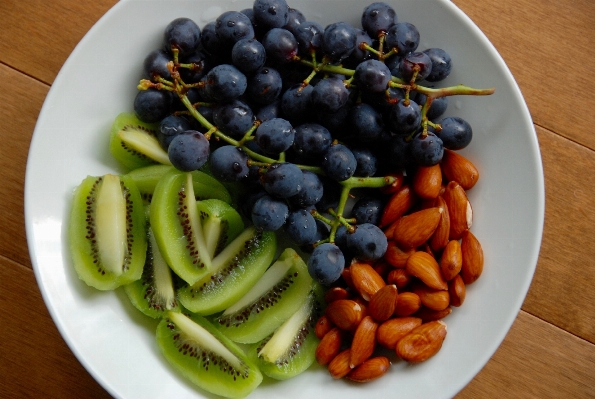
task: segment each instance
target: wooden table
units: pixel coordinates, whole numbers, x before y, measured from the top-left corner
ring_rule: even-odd
[[[544,235],[535,277],[521,310],[504,342],[485,367],[458,396],[462,398],[521,397],[581,398],[595,397],[595,242],[594,236],[595,214],[591,202],[595,195],[595,94],[595,75],[592,69],[595,64],[595,2],[588,0],[506,0],[483,2],[472,0],[453,1],[474,20],[501,53],[519,84],[531,111],[540,144],[545,174],[546,208]],[[1,184],[0,191],[0,398],[105,398],[110,396],[89,375],[66,346],[43,303],[31,266],[27,247],[23,217],[24,180],[28,149],[35,123],[45,97],[60,68],[76,44],[88,30],[116,1],[102,0],[88,2],[25,0],[1,0],[0,6],[0,117],[4,139],[0,147]]]

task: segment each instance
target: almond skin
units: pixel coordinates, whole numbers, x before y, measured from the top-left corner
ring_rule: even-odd
[[[333,379],[339,379],[345,377],[352,369],[349,365],[351,349],[346,349],[338,354],[334,359],[329,362],[328,366],[328,370]]]
[[[416,199],[414,192],[408,184],[404,184],[390,197],[385,206],[378,227],[383,228],[389,225],[410,210],[415,203]]]
[[[416,294],[412,292],[404,292],[398,294],[394,314],[402,317],[411,315],[415,313],[420,309],[421,305],[421,301],[420,297]]]
[[[466,286],[460,274],[448,282],[449,287],[450,305],[453,306],[458,307],[462,305],[465,299],[466,295]]]
[[[367,360],[347,374],[346,378],[352,381],[362,383],[372,381],[384,375],[388,370],[390,366],[390,362],[388,358],[383,356],[378,356]]]
[[[316,349],[315,353],[315,357],[317,361],[320,365],[326,365],[339,354],[343,340],[343,331],[342,331],[335,327],[325,334],[323,338],[320,341]]]
[[[387,250],[384,256],[384,260],[392,266],[396,268],[405,268],[408,257],[415,252],[415,248],[411,248],[404,250],[397,245],[395,241],[389,241],[388,243]]]
[[[450,296],[448,290],[436,290],[422,284],[418,284],[413,288],[413,292],[417,294],[420,298],[422,305],[432,310],[439,311],[446,309],[450,303]]]
[[[422,199],[435,199],[439,194],[442,187],[442,172],[440,164],[438,164],[431,166],[422,166],[418,167],[413,177],[412,185],[415,193]]]
[[[471,205],[463,188],[456,181],[451,181],[447,185],[443,196],[449,213],[450,223],[450,229],[449,240],[457,240],[461,238],[464,231],[469,230],[472,225],[473,213]]]
[[[326,292],[324,296],[324,299],[327,304],[339,299],[349,299],[351,295],[349,293],[345,288],[341,287],[330,287]]]
[[[435,355],[441,348],[447,333],[447,329],[446,324],[441,321],[433,321],[421,325],[413,330],[399,341],[396,346],[396,354],[402,359],[412,363],[417,363],[425,361]]]
[[[351,349],[349,367],[354,368],[362,363],[366,360],[373,354],[376,344],[376,333],[378,325],[372,318],[371,316],[365,316],[360,323],[355,331],[351,346]]]
[[[450,232],[450,219],[447,206],[444,198],[440,195],[435,199],[434,205],[442,209],[441,217],[437,227],[433,234],[428,241],[431,248],[434,252],[438,252],[442,250],[447,244],[449,240]]]
[[[331,302],[326,308],[325,314],[334,325],[343,330],[354,330],[363,318],[363,309],[356,301],[348,299],[342,299]]]
[[[442,310],[433,310],[423,306],[417,311],[412,316],[421,318],[423,323],[427,323],[427,322],[440,320],[452,313],[452,307],[448,306],[448,307]]]
[[[315,326],[315,335],[320,339],[322,339],[326,333],[331,330],[334,326],[332,322],[330,321],[326,315],[322,315],[317,321],[317,322]]]
[[[470,284],[476,281],[481,275],[483,271],[484,261],[484,256],[482,246],[476,237],[469,231],[465,231],[462,236],[461,242],[462,262],[461,275],[465,284]]]
[[[368,305],[368,312],[373,319],[379,322],[382,322],[389,319],[393,314],[395,309],[398,292],[396,285],[386,285],[375,293],[371,298]]]
[[[398,317],[385,321],[384,323],[380,324],[377,330],[376,335],[377,342],[384,347],[388,349],[395,350],[397,342],[415,328],[422,324],[422,320],[420,318],[412,317]]]
[[[406,269],[409,274],[418,278],[429,287],[438,290],[448,290],[447,282],[443,279],[439,266],[434,257],[427,253],[422,251],[417,251],[407,259]]]
[[[369,301],[372,296],[380,289],[386,285],[385,281],[372,266],[366,263],[356,262],[349,267],[351,276],[352,283],[354,287],[364,300]]]
[[[458,275],[462,267],[462,252],[460,243],[456,240],[450,240],[442,252],[440,263],[440,267],[443,278],[447,281],[451,280],[457,275]]]
[[[409,284],[412,280],[412,276],[404,269],[395,269],[390,271],[387,277],[387,284],[393,284],[399,289],[403,288]]]
[[[414,248],[418,247],[427,241],[432,236],[438,225],[442,211],[439,207],[433,207],[408,214],[397,219],[393,231],[393,240],[402,248]]]
[[[479,172],[472,162],[463,156],[456,152],[451,150],[445,149],[443,155],[443,157],[440,164],[445,178],[449,181],[455,181],[460,184],[464,190],[469,190],[476,184],[479,178]]]

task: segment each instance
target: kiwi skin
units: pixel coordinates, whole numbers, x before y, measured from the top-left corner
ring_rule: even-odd
[[[95,201],[103,176],[88,176],[81,183],[74,192],[73,200],[68,228],[69,246],[73,265],[80,279],[88,285],[100,290],[112,290],[122,285],[128,284],[139,279],[142,273],[145,260],[147,247],[145,211],[140,194],[133,181],[125,176],[120,176],[120,181],[126,201],[128,232],[128,251],[122,273],[118,276],[102,268],[94,238],[94,226],[93,219]]]

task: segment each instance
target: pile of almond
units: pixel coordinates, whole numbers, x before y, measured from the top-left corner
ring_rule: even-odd
[[[332,377],[337,379],[345,377],[356,382],[367,382],[378,378],[387,372],[391,362],[387,356],[377,354],[382,347],[395,351],[397,357],[411,363],[426,361],[439,351],[446,336],[447,328],[442,319],[452,312],[452,308],[461,306],[465,300],[466,286],[479,278],[483,269],[483,250],[478,240],[471,232],[473,213],[466,191],[474,186],[479,176],[477,169],[467,158],[446,149],[442,162],[436,166],[418,168],[412,176],[399,176],[396,182],[385,190],[391,196],[384,210],[380,225],[389,240],[388,250],[382,260],[372,263],[367,263],[356,260],[344,270],[341,283],[329,289],[325,297],[327,304],[325,313],[317,322],[316,333],[320,340],[316,353],[317,363],[327,366]]]

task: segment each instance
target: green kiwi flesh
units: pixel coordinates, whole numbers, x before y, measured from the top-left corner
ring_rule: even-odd
[[[270,267],[252,288],[242,298],[213,319],[213,323],[218,329],[235,342],[244,343],[256,343],[270,335],[284,322],[297,312],[308,297],[309,288],[312,282],[305,263],[297,252],[290,248],[286,248],[275,263]]]
[[[245,230],[228,245],[212,261],[212,269],[208,274],[194,284],[179,288],[179,301],[184,307],[192,312],[204,315],[210,315],[224,310],[241,298],[259,280],[273,260],[277,247],[276,233],[269,231],[265,231],[250,227]]]
[[[248,356],[253,359],[264,374],[274,379],[283,380],[291,378],[301,373],[311,366],[315,360],[315,352],[319,341],[314,331],[316,321],[321,313],[322,305],[322,289],[316,282],[311,284],[312,289],[308,294],[307,298],[297,312],[287,320],[271,335],[260,342],[251,346],[248,352]]]
[[[167,152],[163,150],[156,138],[156,130],[159,124],[149,124],[141,121],[132,113],[121,113],[115,119],[111,128],[109,148],[111,153],[117,161],[130,170],[154,164],[164,164],[171,165]]]
[[[211,260],[206,247],[200,218],[197,211],[196,200],[192,182],[192,174],[188,172],[181,172],[174,169],[162,176],[155,188],[150,206],[150,224],[154,232],[159,249],[164,258],[174,272],[188,284],[193,284],[208,274],[211,270]]]
[[[206,244],[209,255],[213,258],[217,255],[234,239],[244,230],[244,223],[240,214],[231,206],[226,202],[216,199],[209,199],[196,202],[200,217]]]
[[[100,290],[110,290],[137,280],[141,277],[146,255],[147,242],[146,235],[146,217],[140,194],[132,181],[127,177],[108,174],[100,177],[89,176],[83,180],[74,193],[68,230],[70,251],[74,267],[80,279],[89,285]]]
[[[146,315],[153,318],[161,318],[167,310],[179,311],[176,289],[171,271],[169,266],[161,254],[154,237],[152,229],[149,226],[147,235],[148,241],[147,255],[142,275],[140,279],[124,286],[124,290],[132,303],[136,308]]]
[[[214,328],[207,320],[200,316],[168,311],[157,327],[156,337],[159,348],[170,364],[186,378],[203,389],[214,394],[230,398],[241,398],[246,396],[256,388],[262,381],[263,377],[257,366],[249,359],[239,347]]]
[[[175,169],[172,165],[152,165],[134,169],[127,174],[135,183],[141,194],[145,203],[150,203],[156,186],[161,177]],[[231,203],[231,197],[225,186],[213,177],[201,171],[191,171],[194,191],[197,200],[212,199],[218,199],[227,203]]]

